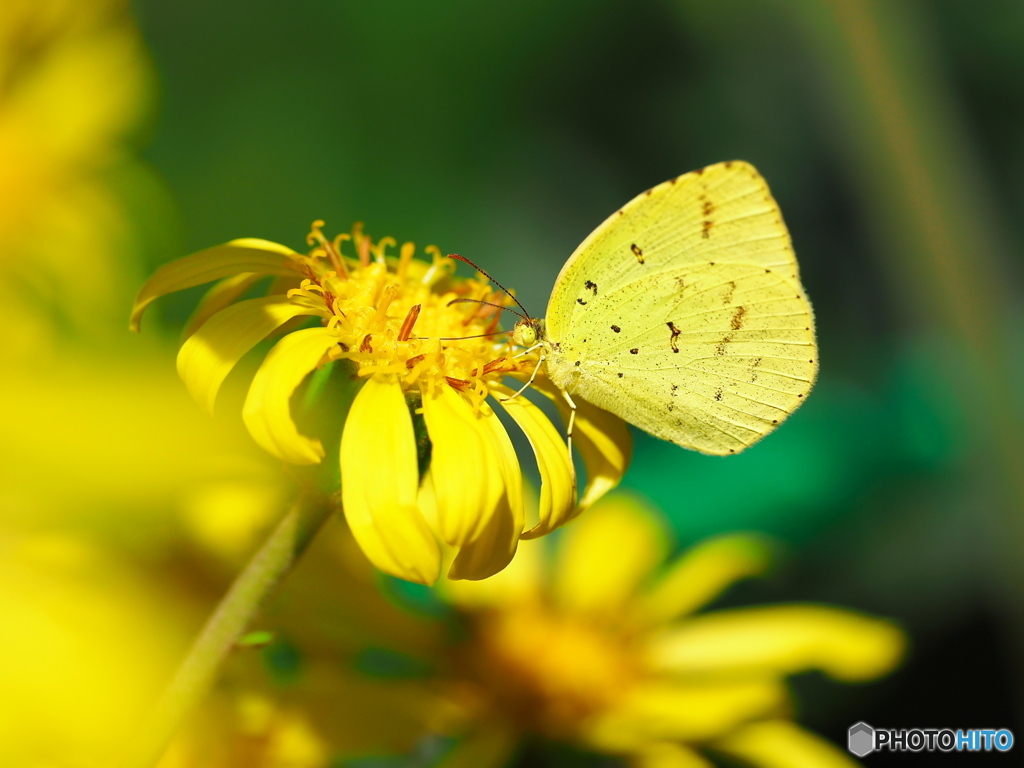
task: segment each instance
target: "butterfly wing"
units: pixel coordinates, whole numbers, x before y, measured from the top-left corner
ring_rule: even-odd
[[[800,284],[796,260],[780,212],[762,177],[747,163],[735,162],[714,165],[661,184],[635,198],[596,229],[572,255],[560,274],[549,304],[546,331],[549,376],[555,383],[659,437],[705,453],[725,455],[743,450],[774,429],[804,400],[816,376],[817,359],[812,310]]]

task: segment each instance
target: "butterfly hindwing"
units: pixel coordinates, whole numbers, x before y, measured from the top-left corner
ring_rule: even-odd
[[[801,286],[787,230],[763,179],[746,163],[719,164],[663,184],[635,198],[588,237],[562,270],[549,304],[547,331],[549,377],[557,384],[657,436],[706,453],[735,454],[770,432],[804,400],[816,376],[817,360],[811,308]]]

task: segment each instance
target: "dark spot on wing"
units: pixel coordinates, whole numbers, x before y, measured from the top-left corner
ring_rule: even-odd
[[[706,219],[709,219],[715,208],[714,204],[709,200],[704,199],[703,208],[703,214]]]
[[[667,406],[667,410],[671,412],[672,411],[673,411],[675,406],[674,403],[669,402]]]
[[[676,277],[675,280],[678,288],[681,292],[685,287],[686,285],[684,277]]]
[[[587,301],[586,303],[582,298],[577,298],[577,303],[581,305],[587,305]]]
[[[644,194],[649,197],[653,192],[653,188],[646,190],[646,192]]]
[[[674,326],[673,322],[667,322],[667,325],[671,332],[670,341],[670,345],[674,353],[678,353],[679,349],[677,339],[681,332],[679,329]]]
[[[716,401],[721,401],[723,397],[723,391],[722,387],[718,387],[716,391],[714,398]]]
[[[615,333],[619,333],[621,332],[621,328],[619,326],[615,325],[611,325],[610,327]]]
[[[726,346],[731,340],[731,336],[725,335],[722,340],[716,347],[716,355],[720,356],[724,356],[726,352]]]
[[[582,361],[576,360],[574,364],[576,366],[580,366],[581,362]]]
[[[624,374],[620,372],[616,375],[620,378],[622,378]]]
[[[678,396],[677,393],[678,389],[678,385],[672,384],[670,392],[672,396]]]
[[[591,290],[596,297],[597,291],[597,284],[589,280],[585,281],[585,287]]]
[[[741,330],[743,321],[747,309],[743,306],[739,306],[735,312],[731,321],[731,326],[732,330]]]
[[[726,289],[722,301],[723,305],[731,304],[736,287],[735,281],[731,281],[726,284]]]
[[[756,358],[751,367],[751,371],[752,373],[750,381],[751,385],[757,382],[758,376],[757,369],[760,365],[763,359],[759,357],[760,358]]]
[[[765,271],[765,273],[770,273],[771,271],[770,269],[766,268]]]
[[[703,239],[708,239],[710,236],[710,231],[713,225],[712,221],[707,219],[703,221],[702,236]]]
[[[732,168],[733,164],[734,164],[733,161],[728,161],[724,163],[724,167],[728,169],[728,168]]]
[[[703,174],[704,173],[706,169],[705,168],[701,168],[693,172],[698,176]]]
[[[631,249],[637,260],[640,264],[644,264],[644,258],[643,253],[639,246],[635,243],[631,245]]]
[[[634,348],[630,350],[630,354],[637,355],[639,351],[639,349],[638,348]]]
[[[773,419],[772,422],[772,424],[777,424],[778,422],[778,420],[777,419]]]

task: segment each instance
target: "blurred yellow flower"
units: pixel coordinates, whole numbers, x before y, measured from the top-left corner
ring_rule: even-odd
[[[159,764],[159,768],[318,768],[339,765],[339,756],[415,750],[418,742],[430,734],[440,700],[422,678],[376,677],[356,672],[367,649],[387,647],[392,654],[403,654],[424,666],[444,645],[447,626],[435,618],[400,609],[379,590],[380,573],[365,559],[343,521],[333,519],[321,530],[300,564],[258,620],[257,628],[272,638],[268,645],[238,647],[223,667],[217,689],[198,707]]]
[[[132,233],[123,206],[112,182],[112,170],[123,171],[132,161],[126,143],[149,108],[150,71],[141,41],[130,15],[127,0],[5,0],[0,5],[0,320],[6,320],[2,359],[38,358],[39,353],[67,338],[69,329],[91,333],[111,328],[126,282],[134,279],[134,269],[124,257]]]
[[[447,584],[448,597],[462,611],[469,629],[468,639],[449,653],[450,694],[464,716],[462,728],[468,739],[448,760],[460,766],[460,750],[473,750],[475,766],[502,765],[517,740],[528,733],[619,756],[642,768],[711,765],[708,755],[720,754],[763,768],[812,765],[822,768],[856,765],[844,753],[794,724],[786,676],[815,669],[843,682],[868,680],[892,671],[904,652],[905,638],[891,623],[823,605],[778,605],[694,614],[736,580],[762,573],[770,561],[766,544],[752,535],[728,535],[705,542],[662,568],[667,538],[657,519],[644,506],[625,494],[608,498],[566,531],[558,555],[548,568],[535,549],[525,549],[508,570],[485,584]]]
[[[432,262],[414,259],[415,245],[406,242],[395,257],[387,253],[392,237],[375,242],[357,225],[352,232],[328,241],[316,221],[309,237],[309,256],[265,240],[241,239],[181,259],[160,268],[139,292],[131,320],[136,330],[145,308],[161,295],[214,281],[190,323],[178,357],[178,371],[195,398],[211,412],[223,381],[243,356],[268,335],[286,331],[255,374],[243,408],[243,420],[257,443],[284,461],[299,465],[319,464],[327,454],[321,440],[301,434],[291,414],[291,398],[311,371],[344,360],[358,385],[340,440],[341,497],[348,524],[367,557],[382,571],[428,585],[439,577],[443,556],[441,543],[457,550],[448,574],[452,579],[483,579],[508,565],[521,538],[532,538],[553,531],[618,482],[630,457],[629,435],[622,421],[582,402],[576,417],[576,443],[588,470],[588,487],[577,504],[575,471],[562,433],[535,404],[503,384],[503,378],[531,372],[538,361],[531,355],[515,355],[511,343],[495,341],[501,309],[512,300],[479,278],[456,278],[452,261],[431,245]],[[519,460],[493,403],[523,430],[533,449],[542,478],[537,520],[527,521]],[[267,295],[241,300],[259,279],[273,275]],[[294,321],[315,317],[317,325],[295,330]],[[429,435],[429,448],[417,445],[417,428]],[[421,478],[420,460],[429,454],[429,471]],[[343,242],[352,241],[356,256],[345,256]]]
[[[232,659],[217,697],[180,738],[171,755],[196,754],[202,740],[210,756],[234,745],[220,762],[166,762],[161,768],[291,765],[271,761],[271,747],[294,730],[297,768],[325,768],[348,758],[371,758],[417,751],[438,768],[497,768],[509,764],[523,743],[557,742],[620,759],[637,768],[710,768],[720,757],[758,768],[852,768],[857,764],[842,750],[797,725],[786,677],[813,669],[841,682],[865,681],[887,674],[900,662],[906,642],[902,631],[886,621],[827,605],[793,604],[700,611],[738,580],[762,574],[770,565],[770,544],[754,534],[731,534],[706,541],[666,564],[668,540],[659,518],[634,498],[623,494],[607,497],[564,531],[553,558],[542,542],[525,542],[510,567],[484,582],[448,582],[434,592],[449,606],[445,621],[400,610],[374,593],[359,562],[347,557],[341,531],[327,529],[261,625],[287,634],[305,671],[297,680],[275,690],[243,657]],[[261,702],[263,738],[249,736],[240,713],[253,696]],[[330,577],[343,589],[322,590]],[[239,759],[240,744],[248,745],[245,760]]]
[[[318,768],[329,763],[328,745],[315,731],[306,715],[287,706],[283,706],[264,694],[253,691],[242,691],[233,694],[217,696],[214,702],[207,706],[203,718],[192,730],[189,738],[176,741],[159,763],[159,768]]]

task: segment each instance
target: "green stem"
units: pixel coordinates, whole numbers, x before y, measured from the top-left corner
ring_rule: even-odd
[[[215,681],[218,669],[267,598],[293,566],[330,515],[333,508],[325,500],[300,497],[235,580],[199,634],[139,736],[130,747],[121,768],[150,768],[157,763],[186,716],[205,698]]]

